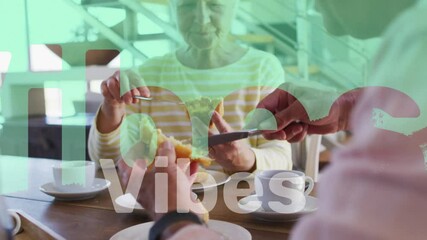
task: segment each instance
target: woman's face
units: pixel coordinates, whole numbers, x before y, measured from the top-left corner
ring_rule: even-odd
[[[339,36],[348,34],[360,38],[368,38],[377,36],[381,34],[387,24],[387,19],[384,14],[389,11],[389,3],[396,0],[316,0],[316,8],[322,15],[324,20],[324,24],[330,33]]]
[[[211,49],[219,45],[221,41],[226,40],[231,27],[234,16],[237,0],[175,0],[178,25],[179,29],[187,44],[195,48],[203,50],[207,49]]]

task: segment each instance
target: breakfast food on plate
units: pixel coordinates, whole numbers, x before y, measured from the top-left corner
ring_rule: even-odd
[[[203,205],[202,205],[204,209],[205,212],[201,217],[204,222],[207,223],[209,219],[209,212],[205,209]]]
[[[180,158],[188,158],[192,161],[196,161],[204,166],[209,166],[213,160],[209,158],[201,156],[192,156],[192,145],[190,144],[185,144],[178,140],[173,137],[167,137],[162,133],[160,129],[157,129],[158,138],[157,141],[158,145],[159,145],[165,141],[169,140],[173,143],[175,150],[177,159]]]
[[[210,165],[213,160],[207,157],[199,156],[192,156],[192,144],[186,144],[172,137],[168,137],[164,135],[160,129],[155,129],[154,124],[146,118],[142,118],[140,122],[140,135],[142,142],[148,145],[155,143],[155,133],[157,133],[157,146],[168,140],[172,142],[174,146],[177,158],[188,158],[192,161],[195,161],[202,165],[206,167]],[[204,168],[199,168],[199,172],[197,173],[196,182],[200,183],[206,180],[208,176]],[[206,222],[209,220],[209,213],[202,204],[201,206],[205,212],[199,216]],[[195,200],[200,203],[199,199]],[[148,168],[153,167],[149,166]],[[152,149],[151,147],[148,148]]]
[[[201,97],[195,99],[189,100],[184,102],[186,106],[188,112],[187,113],[193,117],[197,117],[205,123],[209,122],[209,128],[213,127],[213,124],[211,120],[210,120],[213,112],[212,111],[213,109],[217,112],[222,116],[223,116],[224,112],[223,98],[215,98]]]
[[[201,183],[205,182],[208,178],[209,175],[208,174],[204,168],[200,167],[199,166],[198,172],[196,174],[196,178],[194,182],[195,183]]]
[[[144,143],[151,143],[155,132],[157,132],[157,146],[168,140],[173,143],[175,150],[177,159],[180,158],[188,158],[192,161],[195,161],[204,166],[209,166],[213,160],[207,157],[196,155],[198,154],[192,154],[192,144],[185,144],[178,140],[173,137],[168,137],[164,135],[160,129],[156,130],[151,122],[147,118],[143,118],[140,123],[141,138]]]

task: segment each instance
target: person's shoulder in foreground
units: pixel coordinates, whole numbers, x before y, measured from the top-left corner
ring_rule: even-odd
[[[292,239],[300,240],[311,239],[355,239],[371,240],[382,239],[392,240],[409,239],[420,240],[427,239],[427,228],[423,227],[427,221],[427,206],[424,202],[427,197],[427,172],[422,147],[426,142],[427,136],[425,128],[408,136],[400,133],[377,127],[373,124],[372,113],[373,107],[383,109],[392,116],[406,117],[399,123],[402,127],[409,124],[409,119],[418,117],[419,110],[426,107],[427,97],[424,97],[424,103],[420,102],[422,106],[417,106],[408,101],[407,96],[389,88],[369,89],[358,104],[352,117],[354,137],[349,145],[334,154],[332,166],[324,172],[318,192],[319,202],[319,212],[302,220],[296,227]],[[414,95],[408,97],[417,97],[420,88],[426,88],[427,68],[414,69],[409,66],[427,62],[427,1],[421,0],[416,5],[409,8],[393,21],[385,35],[384,43],[377,57],[371,76],[375,82],[387,84],[394,80],[407,84]]]

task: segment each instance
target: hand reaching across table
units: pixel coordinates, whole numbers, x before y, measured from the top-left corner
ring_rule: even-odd
[[[155,230],[150,231],[150,235],[157,231],[159,239],[167,239],[171,238],[178,239],[186,239],[199,236],[205,239],[220,239],[220,236],[201,225],[202,221],[193,213],[201,213],[205,211],[201,202],[194,202],[191,197],[191,186],[195,178],[195,173],[197,170],[197,162],[180,162],[176,163],[176,156],[174,147],[171,142],[165,141],[158,150],[156,161],[160,161],[151,168],[147,170],[145,167],[145,161],[139,160],[134,165],[134,169],[132,169],[123,161],[118,162],[120,177],[125,186],[129,180],[131,171],[136,175],[143,175],[143,180],[141,188],[136,199],[148,212],[154,221],[163,223],[154,225]],[[157,230],[159,229],[163,230],[159,233]],[[159,187],[163,191],[158,191]],[[166,174],[167,178],[161,178],[165,176]],[[161,195],[166,193],[166,196]]]
[[[305,100],[312,99],[308,107],[318,107],[323,104],[327,104],[331,96],[331,92],[318,92],[322,90],[303,86],[299,86],[292,83],[285,83],[277,89],[271,94],[266,97],[258,104],[257,108],[261,109],[265,109],[271,112],[274,116],[277,126],[277,130],[268,130],[263,134],[266,139],[278,139],[287,140],[291,142],[301,141],[307,134],[324,134],[333,133],[338,131],[347,129],[349,123],[348,119],[351,111],[356,100],[363,90],[356,90],[350,91],[340,96],[335,100],[326,116],[317,120],[311,120],[309,115],[301,101],[291,94],[297,92],[299,97]],[[254,118],[250,124],[256,126],[262,126],[263,122],[267,120],[265,115],[255,114]],[[323,96],[326,101],[321,101]]]

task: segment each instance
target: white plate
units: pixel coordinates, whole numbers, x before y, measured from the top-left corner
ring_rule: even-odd
[[[127,194],[122,195],[115,199],[115,203],[121,207],[125,208],[126,209],[134,210],[134,212],[139,212],[145,209],[139,204],[131,193],[127,193]],[[194,200],[198,198],[197,194],[193,193],[192,192],[192,196],[193,200]]]
[[[53,182],[47,183],[39,187],[39,190],[46,194],[54,197],[58,200],[71,201],[76,200],[80,200],[89,199],[94,197],[100,192],[104,190],[109,187],[111,183],[107,180],[98,178],[96,178],[91,188],[86,191],[72,192],[63,192],[56,189]]]
[[[206,191],[210,189],[221,185],[226,183],[231,180],[230,176],[222,172],[218,171],[207,170],[206,172],[210,175],[213,179],[210,178],[203,182],[203,185],[199,183],[197,183],[193,184],[192,189],[193,192],[199,192]]]
[[[136,200],[132,194],[128,193],[123,195],[122,195],[115,199],[115,203],[124,208],[129,209],[133,209],[140,210],[144,209]]]
[[[293,213],[288,214],[271,211],[265,211],[261,206],[261,204],[256,195],[251,195],[241,199],[238,204],[239,208],[243,210],[248,212],[256,218],[267,221],[276,222],[284,222],[295,221],[302,216],[313,212],[317,210],[317,198],[309,196],[306,197],[306,204],[303,210],[299,212]]]
[[[248,230],[238,225],[222,221],[210,220],[207,224],[209,229],[213,230],[222,235],[224,240],[233,240],[235,239],[248,240],[252,239],[251,235]],[[148,240],[148,235],[150,229],[154,222],[148,222],[142,224],[136,225],[125,229],[117,233],[109,239],[112,240],[128,240],[133,239],[144,240]]]
[[[252,173],[245,172],[241,172],[235,173],[229,177],[231,177],[231,180],[241,181],[245,181],[254,180],[257,171],[256,171]]]

